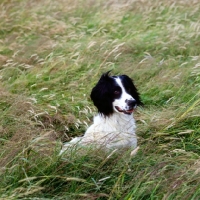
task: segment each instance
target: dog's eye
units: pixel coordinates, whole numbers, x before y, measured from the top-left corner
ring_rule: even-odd
[[[120,91],[116,90],[114,92],[115,95],[119,95],[120,93]]]

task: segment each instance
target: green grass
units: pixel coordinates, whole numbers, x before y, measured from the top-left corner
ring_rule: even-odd
[[[200,198],[200,61],[200,38],[199,31],[200,5],[195,1],[186,0],[178,1],[153,1],[148,0],[140,1],[96,1],[84,0],[52,1],[48,0],[38,1],[13,0],[7,1],[3,0],[0,4],[0,145],[0,199],[122,199],[129,200],[164,199],[171,200],[175,199],[196,200]],[[80,151],[71,151],[62,157],[58,156],[61,146],[61,142],[67,141],[71,138],[83,134],[87,126],[92,123],[92,117],[96,111],[89,97],[90,92],[102,73],[111,70],[113,74],[127,74],[133,79],[142,97],[144,107],[138,109],[136,114],[138,142],[140,147],[137,154],[130,159],[129,150],[116,151],[109,155],[100,149],[84,149]]]

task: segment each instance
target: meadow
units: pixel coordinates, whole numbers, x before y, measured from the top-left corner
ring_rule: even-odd
[[[1,0],[0,5],[0,156],[0,199],[84,199],[163,200],[200,200],[200,3],[196,0],[120,0],[59,0],[55,1],[47,0]],[[140,93],[144,106],[138,108],[134,115],[137,125],[138,146],[140,147],[136,155],[130,157],[130,150],[114,151],[108,155],[101,149],[88,149],[78,152],[72,151],[62,156],[58,155],[63,142],[69,141],[73,137],[82,135],[91,123],[96,110],[90,99],[90,92],[102,73],[111,70],[113,75],[126,74],[132,78]]]

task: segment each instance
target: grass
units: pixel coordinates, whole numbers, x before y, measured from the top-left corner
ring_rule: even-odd
[[[172,1],[165,0],[161,1],[123,1],[103,0],[97,1],[85,0],[52,1],[48,0],[38,1],[13,0],[7,1],[3,0],[0,4],[0,71],[0,168],[0,199],[7,199],[132,199],[164,199],[200,199],[200,99],[200,52],[199,43],[200,39],[199,30],[200,5],[195,1],[188,0]],[[62,142],[68,141],[72,137],[83,134],[87,126],[92,123],[92,117],[96,111],[89,98],[90,91],[102,73],[111,70],[113,74],[128,74],[134,81],[141,94],[143,102],[145,106],[138,109],[135,115],[137,122],[137,132],[140,149],[133,159],[129,157],[129,150],[116,151],[108,155],[100,149],[85,149],[79,152],[72,151],[62,157],[58,156]]]

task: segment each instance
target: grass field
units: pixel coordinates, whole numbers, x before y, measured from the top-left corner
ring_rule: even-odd
[[[80,199],[167,200],[200,200],[200,3],[196,0],[137,0],[98,0],[59,0],[55,1],[47,0],[1,0],[0,5],[0,136],[0,199]],[[89,97],[90,92],[102,73],[112,69],[112,74],[127,74],[133,79],[141,95],[144,105],[134,114],[137,122],[137,132],[140,149],[134,157],[130,158],[127,150],[117,151],[108,155],[100,149],[87,150],[77,153],[72,151],[64,156],[58,156],[62,143],[78,135],[82,135],[88,125],[92,123],[92,117],[97,112]]]

